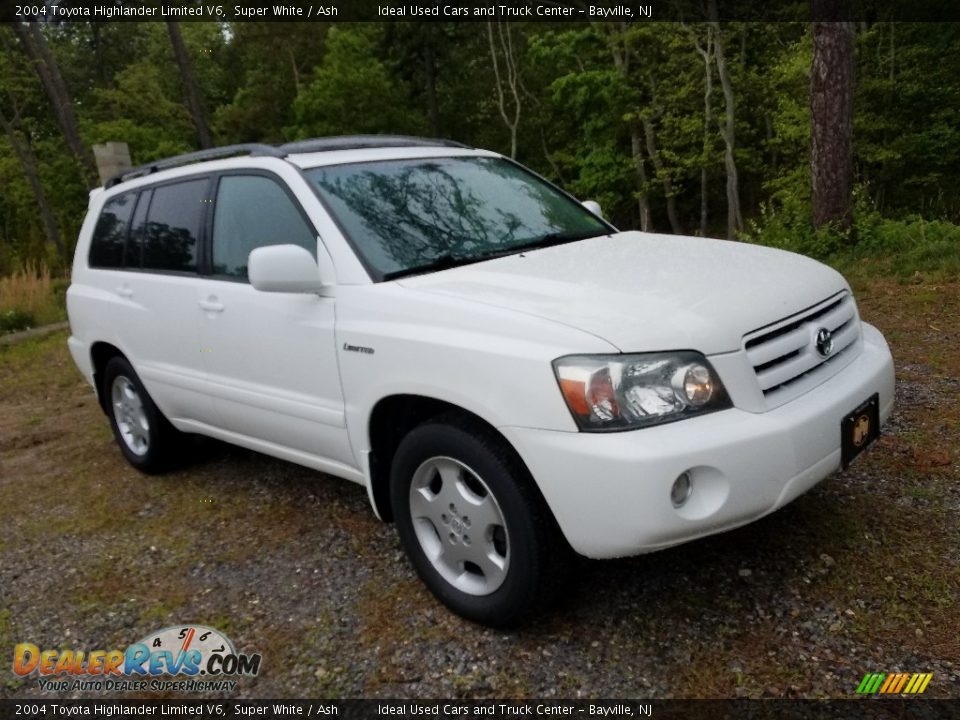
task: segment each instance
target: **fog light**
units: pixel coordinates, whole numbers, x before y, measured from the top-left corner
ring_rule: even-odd
[[[692,479],[689,472],[684,472],[677,477],[672,486],[670,494],[671,502],[675,508],[681,507],[686,503],[690,496],[692,491]]]

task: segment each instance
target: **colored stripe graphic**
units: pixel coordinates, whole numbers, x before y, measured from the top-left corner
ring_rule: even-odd
[[[884,694],[890,692],[900,678],[900,673],[895,673],[887,676],[886,680],[880,688],[878,693]]]
[[[923,693],[932,679],[932,673],[866,673],[856,690],[856,694],[919,694]]]
[[[932,673],[921,674],[915,674],[915,681],[911,681],[912,689],[908,684],[908,688],[905,692],[912,694],[919,694],[924,692],[932,677]]]
[[[878,690],[886,675],[883,673],[867,673],[864,677],[860,685],[857,690],[857,693],[866,694],[873,694]]]

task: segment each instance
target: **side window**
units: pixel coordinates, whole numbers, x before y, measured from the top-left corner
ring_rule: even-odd
[[[249,253],[258,247],[281,244],[295,244],[305,248],[316,258],[316,234],[303,217],[295,203],[277,181],[262,176],[224,176],[219,180],[214,217],[212,250],[213,274],[247,280],[247,266]]]
[[[115,197],[106,202],[96,224],[90,247],[88,262],[91,267],[106,268],[123,268],[124,247],[135,202],[137,197],[137,193],[126,193]]]
[[[205,200],[207,196],[208,178],[165,185],[154,188],[143,236],[143,269],[148,270],[160,270],[190,272],[196,272],[200,230]]]
[[[125,266],[129,268],[142,268],[142,249],[146,232],[147,213],[153,193],[153,189],[148,189],[141,192],[132,219],[130,233],[128,237],[124,257]]]

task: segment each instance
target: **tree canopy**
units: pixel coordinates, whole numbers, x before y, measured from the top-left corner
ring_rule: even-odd
[[[134,164],[199,148],[206,125],[214,144],[285,141],[324,135],[375,133],[437,135],[511,155],[581,198],[598,200],[612,221],[620,227],[732,237],[770,224],[811,229],[811,79],[814,31],[809,23],[709,23],[692,23],[427,23],[180,23],[67,23],[36,28],[44,47],[20,28],[0,26],[0,275],[37,258],[65,267],[84,214],[90,181],[89,147],[109,140],[128,142]],[[882,216],[960,222],[960,52],[960,25],[876,22],[854,24],[853,183],[857,207]],[[65,93],[83,146],[72,142],[60,92]],[[53,86],[45,73],[53,68],[60,75],[60,90]],[[50,220],[38,212],[38,183]]]

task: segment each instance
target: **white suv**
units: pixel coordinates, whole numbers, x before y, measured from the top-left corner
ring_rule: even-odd
[[[393,520],[419,576],[444,603],[465,617],[498,626],[519,621],[561,572],[566,550],[599,559],[648,552],[742,525],[778,509],[851,460],[876,437],[894,402],[892,357],[880,332],[860,320],[851,290],[840,274],[810,259],[765,247],[701,238],[618,231],[602,218],[595,203],[581,203],[530,171],[498,154],[442,141],[380,136],[319,139],[282,146],[244,145],[181,156],[129,172],[93,193],[77,247],[68,299],[72,356],[97,393],[124,456],[138,469],[151,473],[169,465],[183,432],[210,436],[360,483],[380,519]]]

